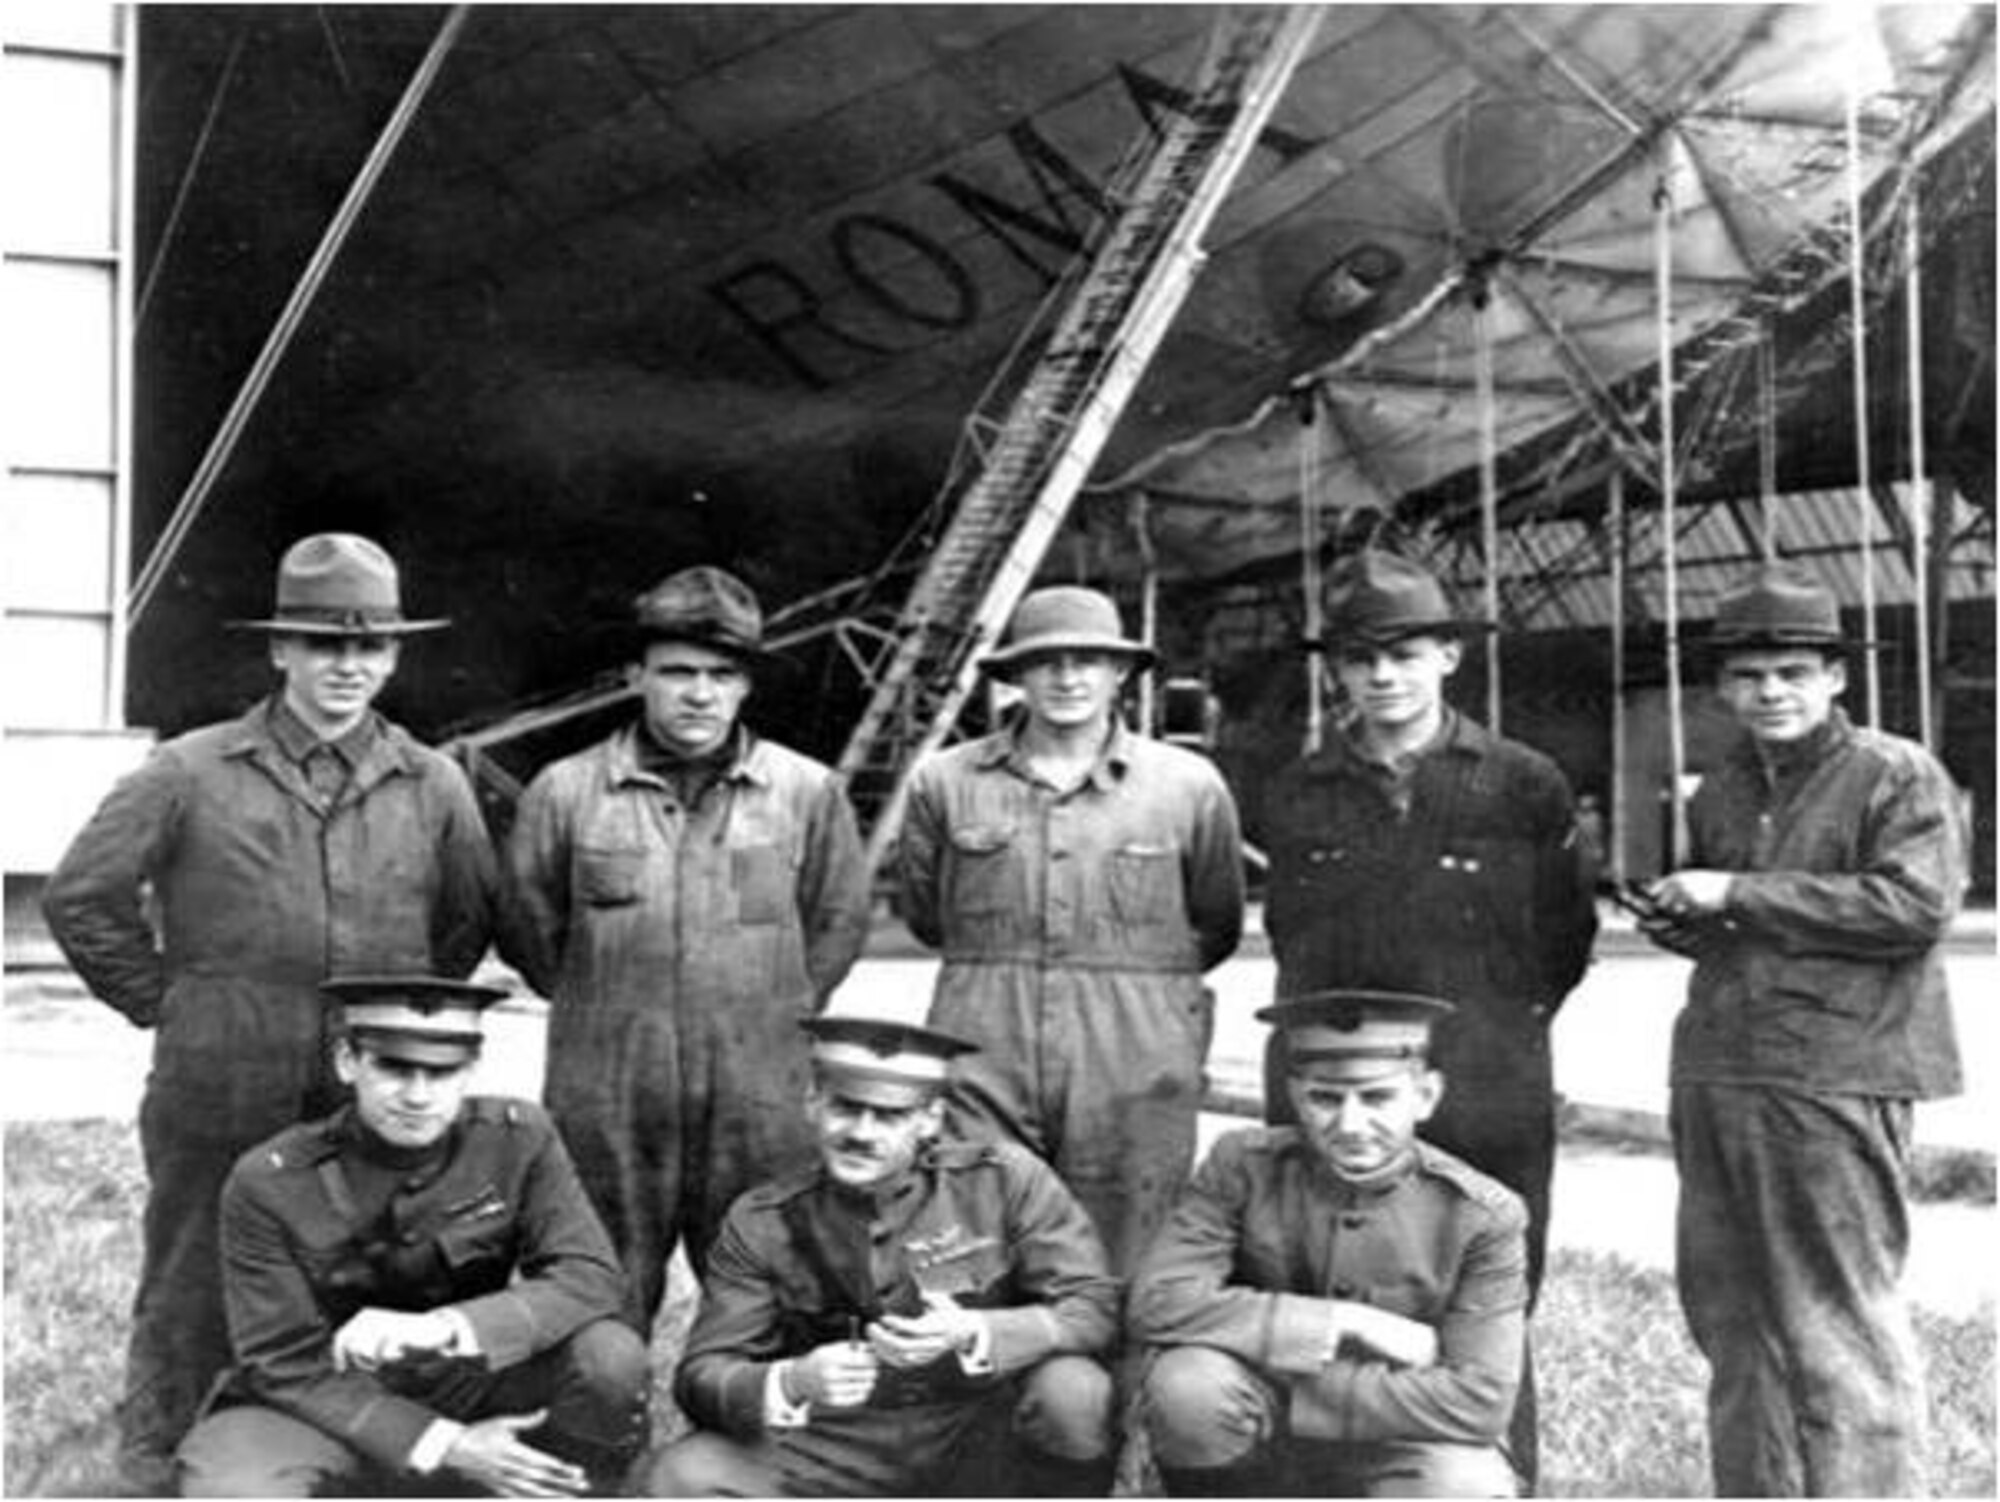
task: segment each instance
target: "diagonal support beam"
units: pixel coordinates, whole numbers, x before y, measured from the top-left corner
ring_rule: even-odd
[[[198,520],[292,340],[324,284],[344,244],[429,91],[468,18],[469,7],[461,3],[448,14],[340,204],[132,587],[127,606],[127,633],[136,630],[184,542]]]

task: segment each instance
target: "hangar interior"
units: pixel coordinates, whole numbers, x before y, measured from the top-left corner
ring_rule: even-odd
[[[1994,14],[1989,6],[108,6],[12,3],[6,14],[8,380],[6,703],[7,815],[10,944],[23,895],[106,785],[154,739],[240,709],[268,671],[222,623],[263,613],[282,546],[318,528],[367,532],[398,555],[412,608],[456,623],[412,652],[384,708],[472,761],[499,821],[520,779],[621,712],[608,629],[648,583],[694,561],[727,565],[757,588],[798,665],[754,701],[763,726],[889,789],[918,748],[982,713],[960,670],[1032,578],[1103,584],[1161,646],[1167,670],[1135,709],[1158,728],[1211,746],[1252,817],[1262,779],[1336,710],[1307,671],[1321,569],[1346,549],[1385,540],[1430,558],[1505,629],[1460,676],[1459,703],[1552,752],[1605,809],[1613,857],[1636,875],[1666,861],[1661,807],[1715,739],[1683,662],[1723,581],[1762,556],[1794,557],[1828,573],[1859,631],[1893,642],[1849,695],[1855,716],[1930,740],[1969,792],[1988,897],[1993,843]],[[1006,503],[965,570],[949,567],[987,500]]]

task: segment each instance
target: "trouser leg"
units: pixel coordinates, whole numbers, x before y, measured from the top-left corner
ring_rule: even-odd
[[[609,1063],[603,1064],[609,1087],[587,1089],[570,1082],[549,1085],[550,1111],[586,1191],[620,1259],[625,1279],[624,1318],[647,1341],[664,1295],[668,1263],[676,1244],[682,1194],[682,1135],[670,1105],[652,1099]],[[565,1075],[590,1074],[589,1064],[574,1061],[565,1067]],[[628,1099],[617,1091],[634,1091]]]
[[[466,1419],[547,1409],[547,1420],[524,1437],[531,1445],[582,1466],[600,1488],[621,1483],[645,1443],[647,1399],[650,1387],[649,1351],[622,1320],[602,1319],[586,1325],[564,1341],[537,1356],[495,1375],[488,1385],[451,1416]]]
[[[272,1409],[243,1405],[211,1414],[193,1427],[179,1448],[179,1496],[219,1498],[304,1498],[341,1490],[361,1476],[365,1464],[356,1452],[312,1425]]]
[[[1711,1194],[1738,1230],[1738,1255],[1752,1259],[1761,1379],[1772,1392],[1765,1406],[1789,1461],[1782,1475],[1768,1477],[1748,1468],[1726,1480],[1742,1494],[1778,1495],[1778,1484],[1811,1496],[1912,1496],[1923,1492],[1924,1395],[1914,1337],[1899,1285],[1910,1239],[1905,1186],[1910,1124],[1908,1101],[1710,1085],[1676,1091],[1676,1115],[1701,1123],[1723,1193]],[[1742,1416],[1717,1404],[1714,1413],[1718,1491],[1724,1487],[1723,1465],[1749,1442],[1735,1436]],[[1710,1318],[1712,1340],[1727,1342]]]
[[[1500,1446],[1431,1442],[1383,1442],[1335,1446],[1299,1446],[1301,1463],[1292,1468],[1294,1474],[1316,1470],[1326,1494],[1375,1498],[1509,1498],[1516,1495],[1514,1472]],[[1305,1452],[1334,1451],[1328,1458],[1331,1469],[1315,1467]],[[1309,1494],[1313,1488],[1302,1485],[1293,1494]]]
[[[230,1363],[230,1351],[221,1284],[218,1216],[221,1188],[238,1151],[232,1143],[181,1139],[162,1127],[163,1108],[148,1101],[140,1113],[141,1145],[149,1182],[143,1224],[142,1262],[128,1342],[125,1387],[119,1410],[119,1465],[129,1480],[144,1485],[170,1480],[172,1457],[219,1373]]]
[[[645,1459],[634,1478],[637,1495],[656,1498],[769,1497],[783,1494],[785,1489],[769,1444],[741,1442],[717,1433],[697,1433],[664,1448]]]
[[[1114,1385],[1110,1373],[1097,1362],[1082,1356],[1059,1356],[1038,1364],[1021,1380],[1019,1400],[1013,1407],[1005,1445],[1015,1461],[1013,1483],[1005,1494],[1030,1497],[1107,1496],[1110,1492],[1116,1460],[1113,1417]]]
[[[1756,1194],[1730,1138],[1748,1125],[1729,1098],[1714,1100],[1700,1087],[1676,1087],[1672,1093],[1670,1119],[1679,1184],[1676,1227],[1676,1274],[1681,1306],[1692,1337],[1710,1367],[1707,1407],[1712,1479],[1717,1496],[1797,1496],[1804,1483],[1788,1395],[1788,1373],[1765,1293],[1763,1227],[1748,1218]]]
[[[1186,1346],[1159,1351],[1149,1363],[1141,1385],[1141,1417],[1154,1461],[1168,1493],[1177,1496],[1255,1496],[1272,1490],[1272,1458],[1282,1407],[1282,1393],[1238,1358],[1210,1347]]]
[[[1054,1145],[1050,1163],[1098,1225],[1114,1275],[1128,1279],[1159,1233],[1192,1170],[1203,1087],[1211,1000],[1192,976],[1183,984],[1143,986],[1108,982],[1102,996],[1083,988],[1053,1014],[1041,1045],[1043,1074],[1064,1073],[1060,1095],[1046,1104]]]

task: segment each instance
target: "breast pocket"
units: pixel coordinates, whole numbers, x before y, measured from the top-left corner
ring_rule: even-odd
[[[455,1296],[462,1297],[471,1292],[497,1289],[508,1282],[513,1266],[512,1222],[502,1213],[454,1221],[440,1229],[435,1237],[436,1249],[448,1284]]]
[[[587,846],[580,849],[577,859],[577,896],[580,901],[591,906],[615,906],[633,903],[639,899],[648,852],[642,847]]]
[[[785,851],[776,845],[738,847],[731,851],[732,881],[736,895],[738,920],[743,924],[775,924],[783,919],[792,901],[792,870]]]
[[[1176,922],[1182,915],[1179,851],[1172,843],[1133,841],[1117,847],[1110,856],[1109,880],[1113,909],[1120,921],[1133,926]]]
[[[959,915],[973,917],[1013,911],[1024,906],[1025,894],[1013,828],[996,824],[965,825],[951,832],[950,908]]]

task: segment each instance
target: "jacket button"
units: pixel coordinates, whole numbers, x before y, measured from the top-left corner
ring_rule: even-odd
[[[407,1246],[416,1244],[420,1239],[418,1233],[413,1230],[407,1230],[401,1233],[399,1239],[402,1244]]]
[[[1367,1223],[1367,1219],[1363,1214],[1349,1212],[1342,1215],[1339,1223],[1346,1229],[1362,1229]]]
[[[1334,1283],[1331,1292],[1333,1297],[1339,1299],[1352,1299],[1356,1293],[1355,1285],[1344,1281]]]

